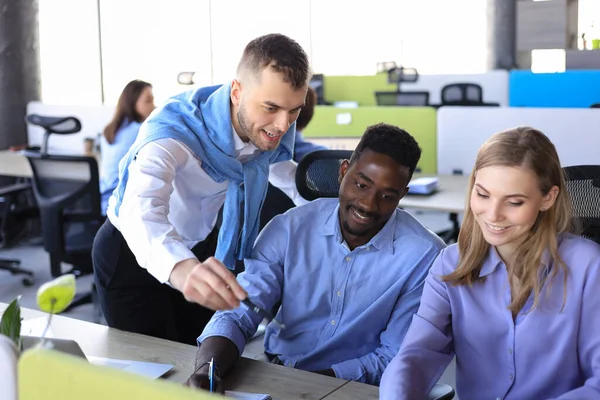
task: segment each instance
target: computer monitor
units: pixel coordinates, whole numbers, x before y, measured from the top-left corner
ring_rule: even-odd
[[[325,102],[324,95],[324,78],[323,74],[314,74],[311,79],[311,80],[309,84],[316,93],[317,97],[317,105],[323,105],[328,104]]]

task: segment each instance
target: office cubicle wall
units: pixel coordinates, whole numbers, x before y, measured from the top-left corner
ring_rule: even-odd
[[[600,102],[600,70],[576,70],[559,73],[535,73],[523,70],[510,71],[509,84],[510,91],[509,102],[510,107],[534,107],[587,108],[593,104]]]
[[[63,135],[51,135],[48,146],[50,151],[75,154],[83,153],[84,149],[83,142],[85,138],[96,138],[98,134],[102,132],[104,128],[112,118],[115,108],[114,106],[107,106],[57,105],[45,104],[37,102],[30,102],[27,107],[27,114],[37,114],[45,116],[51,116],[60,117],[73,116],[79,119],[82,125],[81,131],[75,134]],[[28,145],[41,145],[43,139],[44,131],[42,128],[28,124]]]
[[[329,106],[316,106],[313,118],[303,133],[307,140],[317,139],[316,142],[325,145],[329,144],[337,148],[352,146],[358,140],[352,141],[351,138],[360,138],[368,126],[382,122],[391,124],[403,128],[415,137],[422,149],[422,156],[419,165],[423,172],[430,173],[435,173],[436,169],[436,109],[429,107],[374,107],[340,108]]]
[[[508,105],[509,93],[509,80],[507,71],[499,70],[478,74],[425,75],[420,75],[417,83],[401,83],[401,91],[428,91],[430,95],[429,100],[431,104],[439,104],[441,100],[441,90],[445,85],[453,83],[475,83],[482,86],[484,103],[497,103],[504,106]],[[356,101],[361,106],[376,106],[375,91],[396,91],[398,85],[387,83],[387,74],[383,73],[370,76],[324,76],[324,85],[325,99],[330,102],[343,101]]]
[[[542,131],[551,139],[556,147],[563,166],[586,164],[600,164],[600,110],[590,109],[542,108],[477,107],[443,107],[438,110],[437,121],[437,165],[439,174],[450,174],[456,169],[469,174],[474,164],[477,152],[482,143],[495,133],[512,127],[527,125]]]

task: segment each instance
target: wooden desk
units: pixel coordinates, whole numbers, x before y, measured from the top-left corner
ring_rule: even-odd
[[[357,382],[349,381],[329,395],[325,397],[325,400],[346,400],[350,399],[373,400],[379,400],[379,388],[375,386],[364,384]]]
[[[166,375],[164,379],[178,383],[184,382],[193,370],[197,347],[133,333],[126,332],[100,325],[64,317],[58,315],[53,317],[50,329],[54,337],[76,340],[86,355],[93,356],[170,364],[175,368]],[[227,389],[259,393],[268,393],[276,400],[293,399],[323,399],[348,382],[343,380],[253,360],[242,358],[228,376],[226,382]],[[45,316],[48,314],[35,310],[22,308],[22,316],[24,320]],[[0,303],[0,315],[8,305]],[[358,399],[362,397],[345,397]],[[356,384],[363,387],[368,385]]]
[[[463,213],[466,199],[466,193],[468,186],[469,176],[459,175],[439,175],[415,174],[413,179],[424,177],[429,177],[434,176],[438,178],[439,190],[434,194],[428,196],[422,195],[407,195],[400,201],[399,206],[409,208],[415,208],[423,210],[440,211],[455,213]]]
[[[8,150],[0,150],[0,176],[9,176],[31,178],[32,176],[32,171],[30,166],[26,158],[19,152],[15,152]]]

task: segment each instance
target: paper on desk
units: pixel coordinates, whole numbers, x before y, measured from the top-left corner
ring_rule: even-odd
[[[122,360],[91,356],[87,356],[88,361],[93,364],[118,369],[148,377],[152,379],[157,379],[173,368],[174,365],[126,360]]]
[[[260,394],[244,392],[232,391],[225,391],[225,396],[240,400],[272,400],[271,396],[266,394]]]
[[[39,317],[37,318],[29,319],[21,321],[21,336],[25,336],[42,337],[43,334],[46,327],[47,321],[47,317]],[[54,336],[50,328],[49,328],[45,336],[47,338],[54,338]]]

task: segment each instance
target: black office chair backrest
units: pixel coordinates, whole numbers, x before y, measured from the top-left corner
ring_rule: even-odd
[[[442,105],[460,105],[483,104],[483,90],[480,85],[472,83],[453,83],[443,87],[441,93],[441,99]]]
[[[600,103],[595,103],[591,105],[590,108],[600,108]]]
[[[34,114],[26,115],[26,122],[32,125],[38,126],[44,129],[45,133],[44,134],[43,143],[41,147],[41,153],[44,154],[48,152],[48,141],[50,134],[70,134],[79,132],[81,129],[81,122],[77,118],[72,116],[64,117],[59,117],[45,116]]]
[[[100,206],[99,179],[98,165],[94,156],[48,155],[33,151],[27,151],[25,154],[33,172],[33,189],[40,211],[44,247],[50,254],[61,254],[65,252],[65,225],[72,223],[85,223],[102,221]]]
[[[312,201],[318,198],[326,197],[337,198],[339,191],[339,175],[340,167],[343,161],[351,157],[353,151],[343,150],[319,150],[306,154],[298,164],[295,178],[297,188],[299,193],[304,199]]]
[[[583,165],[581,166],[574,166],[564,167],[567,189],[571,198],[573,207],[573,215],[575,226],[578,229],[581,236],[588,238],[600,244],[600,165]]]
[[[390,92],[386,91],[375,91],[376,103],[379,106],[425,106],[429,105],[429,92],[425,91],[392,91]]]

